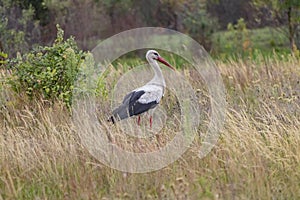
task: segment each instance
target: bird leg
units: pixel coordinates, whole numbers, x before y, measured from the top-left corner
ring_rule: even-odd
[[[140,123],[141,119],[140,115],[138,115],[137,123],[140,127]]]
[[[150,127],[152,130],[152,125],[153,119],[151,114],[149,121],[150,123]]]

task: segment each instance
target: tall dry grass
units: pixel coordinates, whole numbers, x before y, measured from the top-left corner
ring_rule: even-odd
[[[30,102],[19,96],[11,94],[6,86],[2,86],[0,133],[0,199],[296,199],[300,198],[300,84],[300,61],[292,57],[288,61],[271,60],[230,62],[217,64],[222,74],[226,86],[228,107],[226,121],[217,145],[210,154],[203,159],[198,159],[197,154],[201,141],[200,137],[195,140],[193,146],[174,163],[161,170],[144,174],[135,174],[123,173],[105,166],[92,157],[81,144],[70,115],[60,103],[50,106],[47,102],[37,101]],[[122,145],[123,140],[118,139],[119,132],[111,132],[116,142]],[[100,107],[100,112],[104,113],[109,112],[108,107]],[[166,129],[163,134],[171,134]],[[128,141],[127,145],[135,144]],[[159,142],[154,138],[153,143]],[[149,143],[148,148],[153,148]]]

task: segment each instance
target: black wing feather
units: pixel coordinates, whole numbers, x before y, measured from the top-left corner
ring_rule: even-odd
[[[147,104],[143,104],[139,102],[138,103],[138,99],[146,92],[142,90],[140,91],[136,91],[131,97],[129,103],[129,115],[131,116],[140,114],[149,110],[150,109],[155,107],[158,103],[156,101],[150,102]]]
[[[113,116],[110,117],[109,121],[112,121],[110,122],[115,123],[115,120],[121,120],[130,117],[134,115],[138,115],[147,111],[157,106],[158,103],[156,101],[150,102],[147,104],[143,104],[139,102],[138,103],[139,98],[146,92],[144,90],[141,90],[137,91],[133,91],[125,96],[121,105],[113,111]]]
[[[130,108],[129,112],[130,116],[137,115],[138,115],[147,111],[150,109],[151,109],[157,106],[158,103],[155,101],[151,102],[147,104],[143,104],[138,102],[136,102],[130,107],[128,108]]]

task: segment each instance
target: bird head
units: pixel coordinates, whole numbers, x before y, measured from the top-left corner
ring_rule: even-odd
[[[173,67],[163,58],[162,58],[158,52],[154,50],[149,50],[146,55],[146,58],[149,62],[153,62],[155,60],[161,63],[162,63],[173,70],[175,70],[174,67]]]

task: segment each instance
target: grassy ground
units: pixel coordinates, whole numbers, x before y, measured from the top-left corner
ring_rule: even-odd
[[[5,85],[1,85],[2,101],[0,127],[0,199],[300,199],[300,193],[300,95],[300,65],[299,60],[287,57],[288,61],[268,60],[261,58],[260,62],[248,61],[230,61],[225,64],[221,62],[217,63],[223,77],[227,92],[227,99],[228,105],[226,122],[217,145],[209,155],[200,160],[195,153],[201,144],[199,139],[195,140],[194,145],[177,161],[161,170],[144,174],[135,174],[123,173],[107,167],[103,165],[93,158],[81,144],[70,116],[63,106],[58,103],[50,107],[47,102],[35,101],[30,103],[23,97],[13,95]],[[99,112],[105,114],[109,111],[109,107],[101,106]],[[170,130],[166,129],[163,134],[172,134]],[[184,74],[190,78],[189,72]],[[194,85],[195,88],[202,87],[199,85]],[[123,142],[116,139],[117,144]],[[107,100],[100,105],[105,105]]]
[[[264,27],[266,28],[254,29],[247,29],[243,31],[239,30],[234,30],[230,31],[228,30],[214,33],[212,37],[212,53],[217,57],[223,59],[230,57],[239,55],[245,57],[243,58],[251,57],[251,59],[256,59],[257,55],[258,57],[262,54],[268,57],[272,56],[275,52],[278,54],[286,54],[290,53],[288,36],[287,32],[284,28],[280,28]]]

